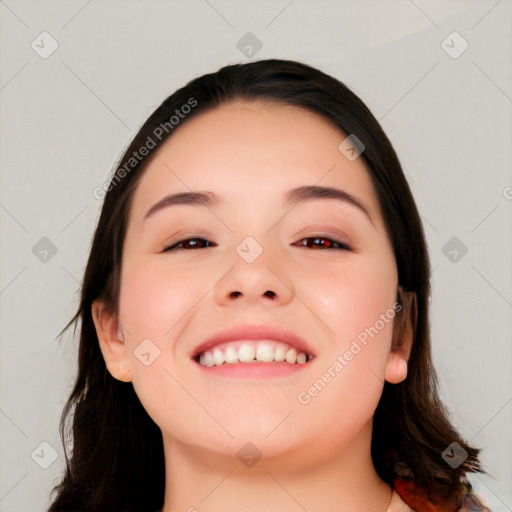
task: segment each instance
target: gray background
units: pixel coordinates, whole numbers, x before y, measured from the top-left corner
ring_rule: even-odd
[[[0,397],[0,512],[45,511],[50,490],[57,482],[63,469],[63,453],[58,433],[58,421],[75,372],[76,346],[71,330],[59,343],[55,338],[75,311],[78,289],[101,203],[92,196],[93,188],[101,186],[122,151],[144,120],[165,97],[191,78],[229,63],[272,57],[302,60],[338,77],[359,94],[380,121],[397,150],[424,221],[433,267],[432,327],[434,360],[440,375],[442,396],[452,413],[454,422],[470,443],[483,448],[482,461],[491,476],[473,475],[470,481],[496,512],[512,510],[512,387],[511,356],[512,310],[511,217],[512,201],[512,60],[511,1],[319,1],[293,0],[236,2],[224,0],[162,1],[0,1],[1,30],[1,182],[0,205],[1,244],[0,295],[1,328]],[[263,44],[253,55],[245,55],[236,44],[249,31]],[[58,48],[49,56],[54,38]]]

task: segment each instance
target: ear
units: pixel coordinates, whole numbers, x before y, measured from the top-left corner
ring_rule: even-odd
[[[132,373],[131,364],[127,349],[124,341],[124,337],[116,315],[112,314],[109,308],[101,300],[97,299],[92,302],[92,315],[100,347],[107,369],[114,378],[123,382],[128,382],[132,381]]]
[[[398,303],[402,306],[394,320],[392,345],[385,368],[385,380],[390,383],[395,384],[399,383],[405,380],[407,376],[407,365],[412,348],[417,321],[417,301],[415,292],[405,292],[399,285],[398,292]]]

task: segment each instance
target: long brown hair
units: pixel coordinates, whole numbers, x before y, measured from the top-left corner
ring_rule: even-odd
[[[378,122],[361,100],[339,80],[300,62],[271,59],[226,66],[215,72],[196,78],[164,100],[143,125],[116,166],[109,182],[95,191],[95,195],[105,195],[83,280],[78,310],[59,336],[73,324],[81,323],[78,369],[75,385],[63,411],[60,430],[66,456],[66,467],[62,482],[51,492],[57,494],[49,511],[156,511],[163,506],[165,469],[161,431],[142,406],[131,384],[115,380],[106,368],[91,315],[91,306],[94,299],[103,298],[113,311],[117,311],[122,250],[133,194],[151,156],[182,124],[206,110],[235,99],[272,101],[301,107],[317,113],[347,134],[355,135],[365,146],[362,156],[372,180],[395,255],[400,288],[415,295],[415,331],[408,367],[408,377],[399,384],[386,383],[373,419],[372,457],[377,472],[390,486],[398,474],[414,480],[417,486],[448,503],[460,504],[465,473],[481,471],[478,459],[479,449],[469,446],[449,421],[447,411],[439,399],[437,377],[432,363],[429,326],[430,265],[423,229],[418,211],[394,149]],[[453,442],[457,442],[469,455],[458,467],[453,468],[442,459],[442,452]],[[65,447],[70,440],[73,448],[70,457]],[[141,147],[149,148],[141,157]]]

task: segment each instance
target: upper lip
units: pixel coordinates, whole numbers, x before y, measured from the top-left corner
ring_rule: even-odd
[[[273,340],[280,341],[289,345],[294,348],[299,352],[304,352],[313,356],[315,355],[312,349],[306,341],[294,333],[280,326],[262,325],[237,325],[226,329],[219,331],[194,348],[191,355],[194,358],[200,354],[224,342],[242,340]]]

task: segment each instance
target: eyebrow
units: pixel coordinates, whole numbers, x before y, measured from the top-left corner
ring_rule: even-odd
[[[363,203],[350,194],[340,189],[330,187],[312,186],[303,186],[291,190],[287,192],[284,199],[283,206],[291,205],[295,205],[304,201],[320,199],[335,199],[356,208],[367,216],[373,225],[372,217]],[[187,192],[171,194],[164,197],[151,207],[144,216],[144,221],[159,211],[169,207],[181,205],[204,206],[211,208],[221,203],[223,199],[214,193],[209,191],[193,191]]]

